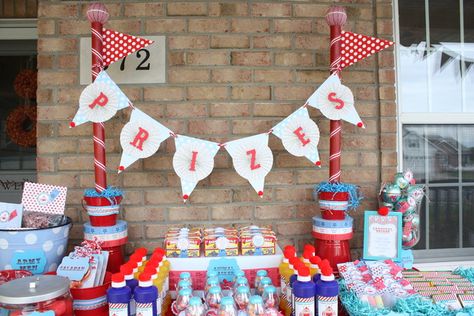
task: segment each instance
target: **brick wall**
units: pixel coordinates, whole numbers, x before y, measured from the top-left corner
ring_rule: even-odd
[[[0,18],[33,18],[37,16],[38,6],[38,0],[0,0]]]
[[[108,26],[122,32],[143,35],[167,35],[167,83],[151,85],[120,85],[134,104],[176,132],[220,142],[266,131],[277,122],[303,104],[306,99],[327,76],[329,60],[328,29],[324,16],[331,2],[323,1],[234,1],[211,2],[105,1],[111,16]],[[216,168],[208,178],[200,182],[193,194],[189,205],[182,205],[179,179],[172,170],[173,140],[168,140],[153,157],[140,161],[119,176],[111,169],[108,179],[110,184],[123,188],[126,194],[123,216],[129,223],[130,246],[154,247],[160,244],[169,225],[190,224],[201,225],[235,223],[271,224],[277,232],[281,244],[293,242],[300,245],[311,240],[311,217],[319,212],[311,194],[313,185],[328,178],[328,139],[329,121],[311,108],[310,113],[321,129],[320,149],[323,165],[321,169],[313,168],[305,158],[293,157],[285,151],[277,138],[271,135],[270,142],[274,155],[274,168],[267,177],[265,198],[260,199],[248,183],[237,175],[226,152],[221,150],[216,157]],[[82,239],[81,221],[88,220],[80,205],[83,188],[93,187],[92,143],[90,123],[70,130],[67,126],[76,110],[80,92],[78,64],[79,37],[89,35],[89,25],[85,17],[86,3],[40,0],[38,17],[39,39],[38,142],[38,181],[69,186],[67,214],[75,220],[72,239]],[[367,126],[365,130],[343,123],[343,181],[359,184],[366,198],[361,209],[375,209],[379,183],[393,174],[396,166],[396,134],[393,50],[389,50],[353,66],[343,74],[344,81],[353,91],[357,100],[356,105]],[[359,1],[344,3],[348,13],[347,30],[392,39],[392,9],[390,1]],[[120,156],[119,134],[122,126],[128,121],[129,111],[124,110],[106,124],[108,162],[111,168],[117,166]],[[352,242],[353,249],[362,247],[360,212],[355,215],[357,232]]]

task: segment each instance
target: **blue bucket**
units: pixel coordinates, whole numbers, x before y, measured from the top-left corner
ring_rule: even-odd
[[[40,274],[48,272],[55,271],[61,262],[67,248],[69,233],[73,221],[68,217],[66,223],[56,227],[35,229],[15,230],[10,230],[0,229],[0,270],[26,270],[30,271],[34,274]]]

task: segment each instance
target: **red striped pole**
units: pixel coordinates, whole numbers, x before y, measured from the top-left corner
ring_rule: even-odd
[[[341,30],[346,21],[347,16],[344,8],[339,6],[332,6],[328,11],[326,18],[327,22],[330,27],[330,73],[337,73],[340,77],[340,69],[339,65],[341,58],[340,54],[341,46]],[[341,176],[341,149],[342,145],[341,122],[340,120],[330,120],[330,141],[329,174],[329,182],[333,183],[336,182],[340,182]]]
[[[99,3],[94,3],[89,6],[87,13],[87,17],[91,23],[91,31],[92,35],[91,39],[92,61],[92,81],[94,81],[98,74],[99,74],[103,67],[102,51],[103,41],[102,35],[103,25],[107,22],[109,15],[104,5]],[[106,168],[105,134],[104,123],[93,123],[94,158],[95,186],[96,191],[99,193],[106,189],[107,185]]]

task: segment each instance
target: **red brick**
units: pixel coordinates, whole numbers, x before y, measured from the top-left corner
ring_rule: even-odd
[[[285,236],[298,235],[307,235],[311,234],[312,230],[312,225],[311,221],[302,221],[288,222],[284,222],[278,221],[278,223],[276,226],[277,233],[278,233]]]
[[[107,23],[107,27],[118,31],[125,32],[129,34],[137,34],[140,32],[141,26],[141,21],[139,20],[134,19],[132,20],[109,20]]]
[[[129,206],[123,210],[125,220],[131,222],[137,222],[158,221],[164,221],[166,212],[165,208],[155,207],[131,206]]]
[[[274,125],[276,121],[270,120],[234,120],[232,123],[232,134],[254,134],[263,133],[269,131]]]
[[[211,81],[219,83],[228,83],[247,82],[251,81],[252,75],[252,71],[247,69],[233,68],[220,68],[211,70]]]
[[[202,189],[198,188],[193,191],[193,193],[190,198],[190,202],[194,204],[200,203],[205,204],[210,204],[212,205],[218,203],[228,203],[231,201],[232,193],[231,189],[206,189],[208,188]]]
[[[271,16],[280,17],[290,16],[291,14],[291,5],[289,4],[281,3],[283,4],[275,3],[253,3],[251,6],[251,14],[254,16],[260,16],[267,17]]]
[[[163,189],[149,190],[145,191],[145,201],[146,205],[156,205],[174,203],[182,203],[182,194],[180,189],[176,188],[177,189]],[[128,191],[127,193],[127,201],[128,199]]]
[[[169,49],[201,49],[208,48],[209,46],[209,37],[207,36],[170,36],[168,37]]]
[[[255,215],[256,219],[266,219],[264,220],[273,219],[288,219],[293,217],[294,210],[294,206],[290,205],[275,205],[270,204],[266,205],[257,205],[255,208]]]
[[[39,120],[46,120],[44,121],[53,120],[65,120],[69,118],[73,119],[72,118],[77,109],[70,106],[41,106],[37,108],[38,121]]]
[[[187,53],[187,64],[196,65],[226,65],[230,63],[229,53],[225,51],[207,51],[205,52],[191,52]]]
[[[253,47],[258,48],[291,48],[291,37],[287,36],[284,36],[272,35],[270,36],[254,36],[253,39]]]
[[[294,175],[292,171],[288,171],[272,170],[267,176],[265,179],[267,185],[290,185],[294,183]]]
[[[77,40],[68,38],[69,39],[63,38],[40,38],[38,41],[38,50],[42,52],[58,52],[71,51],[76,50],[77,46]]]
[[[53,66],[54,56],[48,55],[38,55],[37,60],[38,68],[41,69],[51,69]]]
[[[145,21],[145,32],[148,34],[161,33],[165,33],[184,32],[186,28],[186,21],[182,19],[169,18],[167,19],[154,19]]]
[[[204,104],[193,104],[188,102],[181,104],[171,104],[167,105],[166,116],[169,118],[190,118],[203,117],[207,116],[207,106]]]
[[[296,4],[293,6],[294,14],[295,16],[300,17],[323,17],[327,14],[328,7],[327,5],[313,4]]]
[[[327,79],[328,75],[328,71],[322,70],[306,70],[302,69],[304,70],[297,70],[296,73],[296,82],[303,83],[311,83],[320,84],[324,82]]]
[[[167,16],[203,16],[207,15],[207,4],[203,2],[172,2],[167,4]]]
[[[233,86],[231,91],[232,97],[232,99],[241,99],[262,100],[269,100],[270,98],[271,91],[269,86]]]
[[[242,3],[236,2],[234,3],[209,3],[209,15],[212,16],[244,16],[248,15],[248,4],[246,3]]]
[[[298,106],[291,104],[269,103],[256,103],[254,106],[254,116],[263,116],[276,117],[274,116],[281,117],[285,117],[289,115],[296,110]]]
[[[211,116],[218,117],[234,117],[249,116],[250,112],[250,108],[249,104],[235,103],[214,103],[210,105],[210,112]]]
[[[305,100],[314,92],[314,88],[310,86],[279,86],[274,88],[274,93],[275,99],[280,100]]]
[[[162,3],[124,3],[124,16],[129,17],[161,16],[164,14],[164,9]]]
[[[271,61],[270,54],[269,52],[231,52],[231,61],[232,65],[253,66],[266,66],[270,65]]]
[[[55,185],[66,186],[70,188],[76,187],[78,177],[77,172],[70,173],[64,172],[63,172],[59,174],[50,174],[42,173],[38,174],[38,178],[37,179],[38,183],[46,183],[51,185]],[[74,201],[69,191],[68,194],[68,200],[66,201]],[[76,201],[80,200],[80,198],[76,200]]]
[[[305,20],[299,19],[298,20],[292,19],[276,19],[273,21],[274,25],[274,31],[276,32],[287,33],[307,33],[311,32],[312,28],[312,21],[308,19],[309,20]]]
[[[198,87],[188,87],[187,92],[187,96],[189,100],[221,100],[226,98],[228,94],[227,87],[219,87],[200,86]]]
[[[168,55],[168,66],[183,65],[185,64],[185,56],[184,52],[178,52],[174,51],[176,52],[169,52]]]
[[[77,147],[77,143],[73,142],[69,139],[48,138],[44,139],[45,138],[41,138],[37,140],[37,147],[38,147],[37,151],[38,155],[57,153],[71,153],[76,151]]]
[[[252,187],[248,187],[248,181],[246,187],[238,188],[234,189],[233,202],[248,202],[265,203],[271,201],[272,201],[272,192],[273,192],[271,188],[265,188],[264,193],[265,194],[261,197],[259,196]]]
[[[250,47],[249,40],[248,36],[244,35],[232,35],[228,34],[230,35],[213,35],[211,38],[211,48],[248,48]]]
[[[320,50],[324,49],[328,49],[329,44],[329,40],[327,36],[313,35],[297,35],[295,39],[295,48],[300,49]]]
[[[252,33],[256,33],[269,32],[270,26],[270,21],[266,19],[233,19],[231,23],[231,28],[232,32]]]
[[[53,20],[39,20],[37,23],[38,36],[39,35],[51,35],[55,34],[56,27],[55,25],[55,21]]]
[[[190,120],[188,128],[190,134],[207,135],[224,135],[229,133],[230,129],[228,121],[224,120]]]
[[[247,221],[253,219],[253,212],[254,206],[244,206],[224,205],[219,206],[213,206],[211,209],[211,220],[245,220]]]
[[[147,224],[145,227],[145,237],[148,238],[164,238],[166,234],[169,229],[169,225],[163,225]]]
[[[77,17],[79,12],[77,4],[53,4],[49,2],[39,2],[38,13],[38,17],[43,18],[45,17],[50,18],[62,18],[66,17],[70,18],[73,17]]]
[[[165,176],[159,173],[145,172],[147,173],[139,172],[131,172],[127,171],[122,174],[123,182],[124,187],[161,187],[167,185],[167,180]]]
[[[169,208],[169,221],[180,221],[191,220],[191,221],[208,220],[209,218],[209,211],[208,207],[184,206],[186,207],[173,207]]]
[[[190,19],[188,26],[189,32],[198,33],[224,33],[229,31],[230,29],[229,25],[228,20],[224,19],[219,19],[213,18],[215,19]]]
[[[220,171],[216,170],[213,171],[210,176],[210,184],[213,186],[222,186],[229,185],[233,186],[240,185],[244,185],[248,184],[247,180],[237,175],[234,170],[229,169],[229,170]]]
[[[179,83],[200,82],[208,82],[210,77],[209,71],[205,69],[193,69],[178,67],[176,68],[170,68],[168,71],[168,82],[173,83]]]
[[[151,88],[144,88],[144,101],[175,101],[184,99],[184,89],[180,87],[155,87]]]
[[[312,53],[308,53],[304,52],[305,53],[287,52],[282,52],[280,53],[276,53],[275,56],[275,65],[284,66],[312,66],[314,63],[314,56]]]

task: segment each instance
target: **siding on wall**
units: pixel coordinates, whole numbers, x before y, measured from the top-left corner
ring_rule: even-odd
[[[328,74],[329,55],[328,28],[324,16],[330,1],[163,1],[105,1],[111,16],[108,26],[122,32],[140,35],[167,35],[167,83],[152,85],[120,85],[134,104],[176,132],[220,142],[263,132],[301,105]],[[314,168],[306,159],[289,156],[276,137],[271,136],[270,145],[274,154],[274,167],[267,177],[265,195],[261,200],[248,183],[237,175],[226,151],[220,151],[216,158],[215,169],[209,177],[201,181],[191,197],[189,205],[182,205],[179,179],[172,169],[173,139],[166,141],[154,156],[136,163],[119,176],[113,169],[120,159],[119,133],[122,127],[128,120],[129,110],[123,111],[106,124],[109,184],[125,189],[123,217],[129,222],[129,249],[138,246],[154,247],[160,245],[169,225],[189,224],[203,226],[214,224],[242,223],[271,224],[278,234],[280,244],[295,243],[299,245],[311,240],[311,217],[319,212],[312,196],[313,185],[328,178],[328,139],[329,121],[312,108],[310,115],[318,124],[322,134],[319,147],[323,164],[322,169]],[[71,236],[76,242],[82,238],[82,224],[88,218],[80,206],[83,188],[93,187],[92,128],[89,123],[70,130],[67,125],[77,109],[77,101],[82,88],[79,84],[79,37],[89,35],[89,26],[85,15],[87,3],[40,0],[38,20],[39,45],[38,134],[38,181],[69,186],[67,214],[76,221]],[[342,181],[359,184],[366,199],[356,216],[356,233],[351,246],[357,251],[362,245],[362,210],[377,208],[376,196],[381,181],[390,179],[396,168],[396,118],[393,50],[390,49],[351,67],[343,73],[343,80],[354,92],[358,110],[367,126],[365,130],[343,123]],[[360,0],[345,4],[348,14],[346,30],[392,39],[392,1]]]

